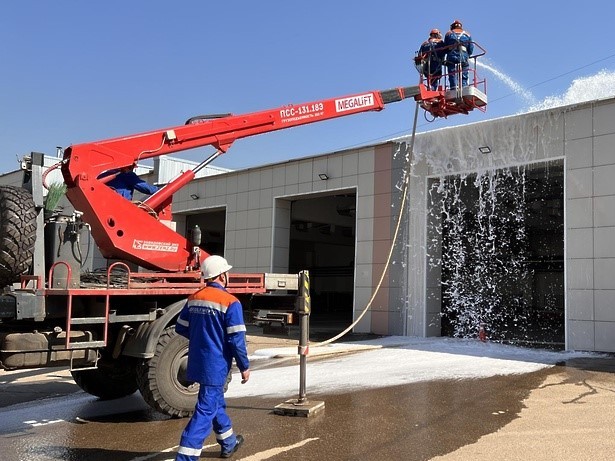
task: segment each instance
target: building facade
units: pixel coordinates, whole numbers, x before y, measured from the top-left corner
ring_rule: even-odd
[[[312,284],[312,322],[343,327],[353,324],[354,331],[388,335],[477,337],[480,330],[492,339],[573,350],[615,352],[615,209],[615,98],[611,98],[417,134],[414,143],[407,137],[369,146],[236,171],[217,170],[194,181],[174,195],[173,210],[177,230],[182,234],[199,225],[204,236],[203,249],[227,257],[237,272],[270,272],[289,273],[310,269]],[[152,182],[163,183],[186,165],[158,165],[147,175]],[[13,183],[21,176],[9,173],[0,177],[2,184]]]
[[[608,99],[417,134],[412,154],[408,137],[372,146],[231,172],[195,181],[175,196],[174,209],[181,222],[177,229],[196,223],[205,228],[213,222],[212,234],[219,235],[218,247],[240,272],[290,272],[302,268],[313,270],[318,281],[315,300],[323,306],[322,318],[348,322],[359,320],[353,330],[378,334],[432,336],[475,336],[482,325],[495,338],[530,344],[551,344],[568,349],[615,352],[615,221],[615,151],[615,99]],[[407,195],[403,195],[406,176],[409,180]]]

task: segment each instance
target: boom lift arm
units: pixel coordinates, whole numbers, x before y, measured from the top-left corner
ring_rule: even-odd
[[[193,117],[184,125],[95,142],[74,145],[65,149],[61,169],[67,188],[67,196],[75,208],[83,213],[83,220],[91,226],[92,234],[104,257],[127,260],[149,269],[177,272],[196,270],[207,253],[163,223],[171,220],[172,195],[195,178],[197,172],[227,150],[237,139],[368,111],[381,111],[386,104],[412,98],[423,103],[444,97],[441,93],[427,90],[423,83],[415,86],[368,92],[296,105],[292,105],[243,115],[226,115]],[[208,145],[213,146],[217,151],[194,169],[183,173],[140,204],[127,200],[104,184],[114,176],[100,177],[101,173],[114,169],[132,165],[141,160],[174,153]]]

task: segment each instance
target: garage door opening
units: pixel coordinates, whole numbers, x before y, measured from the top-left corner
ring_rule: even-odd
[[[201,232],[201,241],[200,248],[211,254],[224,256],[225,234],[226,211],[223,207],[222,209],[209,210],[196,214],[186,216],[186,226],[185,235],[189,236],[192,229],[197,225]]]
[[[305,269],[310,271],[312,306],[311,320],[312,324],[335,326],[352,322],[354,291],[354,274],[356,211],[356,192],[291,201],[291,218],[289,252],[289,272],[293,273]]]
[[[432,179],[430,185],[429,265],[440,267],[441,305],[441,335],[457,337],[476,337],[482,323],[491,339],[522,344],[564,348],[564,278],[563,161],[553,161],[468,175]]]

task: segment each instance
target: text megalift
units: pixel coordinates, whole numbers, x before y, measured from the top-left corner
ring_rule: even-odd
[[[374,97],[372,93],[365,93],[367,94],[353,96],[335,100],[336,112],[342,112],[360,108],[364,107],[375,106]]]

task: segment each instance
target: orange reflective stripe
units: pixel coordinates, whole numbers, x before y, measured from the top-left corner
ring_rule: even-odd
[[[228,306],[234,302],[239,301],[236,297],[229,293],[225,291],[218,288],[212,287],[205,287],[198,291],[189,297],[187,301],[196,300],[205,300],[210,301],[214,303]]]

